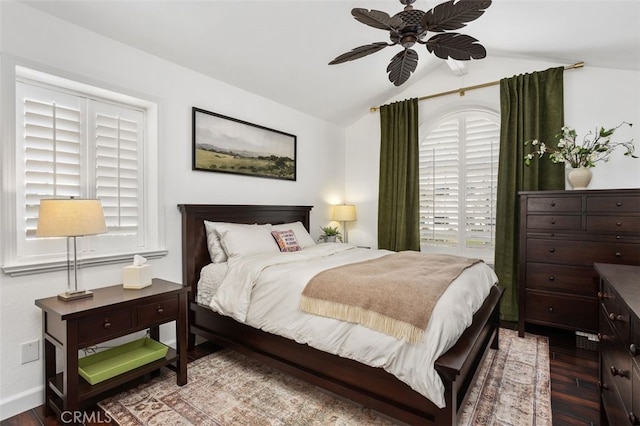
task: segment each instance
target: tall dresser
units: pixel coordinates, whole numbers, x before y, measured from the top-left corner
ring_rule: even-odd
[[[583,332],[598,333],[598,302],[599,280],[593,266],[596,262],[614,264],[640,265],[640,189],[622,189],[618,190],[581,190],[520,192],[520,264],[519,303],[519,335],[523,337],[526,323],[538,324]]]
[[[601,423],[613,426],[622,425],[640,425],[640,266],[614,265],[597,263],[595,267],[601,278],[601,291],[599,295],[601,300],[600,317],[600,369]]]

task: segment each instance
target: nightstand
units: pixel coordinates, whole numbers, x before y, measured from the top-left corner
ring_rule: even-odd
[[[35,304],[42,309],[44,352],[43,358],[45,377],[45,415],[56,414],[60,416],[63,411],[79,411],[85,404],[97,402],[97,398],[106,392],[131,380],[150,373],[170,364],[175,365],[177,384],[181,386],[187,383],[187,297],[190,289],[179,284],[159,279],[153,279],[152,285],[140,290],[125,289],[120,285],[93,290],[93,297],[66,302],[54,297],[36,300]],[[170,348],[165,357],[93,385],[81,378],[78,372],[78,350],[148,328],[152,339],[159,341],[159,325],[175,320],[176,332],[176,350]],[[56,373],[56,347],[63,352],[63,372]]]

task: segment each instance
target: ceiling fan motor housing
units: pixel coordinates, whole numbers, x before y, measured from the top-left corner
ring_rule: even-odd
[[[421,24],[421,20],[425,13],[424,11],[413,9],[409,9],[398,13],[392,17],[402,19],[406,25],[400,29],[399,29],[397,33],[391,31],[390,38],[393,43],[397,43],[401,45],[405,48],[410,48],[416,43],[418,39],[422,39],[427,33],[423,28]]]

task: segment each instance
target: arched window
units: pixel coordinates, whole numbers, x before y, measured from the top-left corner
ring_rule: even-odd
[[[483,259],[492,263],[495,243],[495,219],[500,125],[498,113],[485,109],[469,108],[445,115],[434,121],[434,125],[421,130],[420,145],[420,216],[421,250],[427,252],[442,252]]]

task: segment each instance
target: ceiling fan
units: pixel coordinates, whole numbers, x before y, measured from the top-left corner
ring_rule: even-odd
[[[361,58],[389,46],[399,45],[405,48],[394,56],[387,68],[389,79],[396,87],[405,83],[417,67],[418,53],[411,48],[415,43],[424,44],[429,52],[443,59],[451,58],[457,60],[481,59],[486,57],[486,50],[476,39],[467,35],[448,31],[455,30],[465,27],[467,23],[480,17],[491,4],[492,0],[450,0],[440,4],[426,12],[412,8],[415,0],[399,0],[405,7],[403,11],[391,16],[383,11],[355,8],[350,12],[356,20],[371,27],[389,31],[391,42],[378,42],[357,47],[333,59],[328,65],[338,64]],[[425,40],[428,31],[436,34]]]

